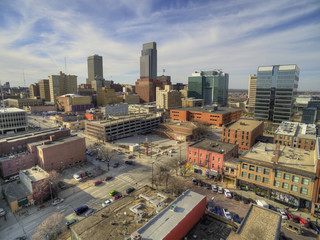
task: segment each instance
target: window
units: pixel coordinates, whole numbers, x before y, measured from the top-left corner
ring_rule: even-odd
[[[220,163],[220,158],[218,158],[218,163]]]
[[[294,185],[291,186],[291,191],[293,191],[297,192],[298,191],[298,187]]]
[[[242,177],[244,177],[244,179],[247,175],[247,173],[246,172],[242,172]]]
[[[194,163],[196,163],[196,159],[194,159]]]
[[[252,165],[250,165],[249,168],[250,171],[254,171],[255,169],[256,168]]]
[[[296,183],[299,183],[299,177],[297,176],[293,176],[292,181]]]
[[[11,167],[11,163],[8,163],[8,167]]]
[[[191,162],[191,158],[189,158],[189,162]]]
[[[33,160],[31,157],[30,159],[31,163]]]
[[[192,153],[190,150],[189,154],[191,155]]]
[[[269,175],[270,171],[269,169],[264,169],[264,173],[265,175]]]
[[[214,168],[214,164],[212,164],[212,168]]]
[[[261,176],[260,175],[256,175],[255,180],[261,182]]]
[[[226,172],[229,172],[229,167],[226,167]]]
[[[250,179],[254,179],[254,175],[250,173],[248,175],[249,180]]]
[[[263,177],[263,183],[267,183],[266,184],[268,183],[268,178]]]
[[[285,173],[284,174],[284,179],[286,180],[290,180],[290,175]]]
[[[281,178],[281,174],[282,176],[281,172],[278,172],[277,170],[275,177],[280,178]]]
[[[274,186],[279,187],[280,187],[280,181],[275,180],[274,182]]]
[[[194,156],[198,155],[196,154],[198,153],[194,152]]]
[[[243,169],[248,169],[248,165],[247,164],[243,164]]]
[[[212,159],[214,162],[215,158],[214,155]]]
[[[262,172],[262,168],[261,167],[257,167],[256,170],[256,172],[261,173]]]
[[[202,152],[200,155],[200,158],[202,158]]]
[[[202,160],[200,160],[200,165],[202,165]]]
[[[302,184],[307,185],[309,185],[309,180],[304,178],[302,178]]]
[[[20,162],[16,161],[16,165],[20,164],[18,163]]]
[[[231,168],[231,169],[230,173],[233,174],[234,174],[234,169]]]
[[[208,160],[208,155],[206,155],[206,160]]]
[[[287,189],[289,188],[289,184],[287,183],[283,183],[282,186],[282,188]]]
[[[306,195],[308,194],[308,190],[305,188],[301,188],[300,193]]]

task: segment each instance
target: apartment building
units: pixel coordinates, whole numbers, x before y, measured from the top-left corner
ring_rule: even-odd
[[[300,148],[310,150],[315,150],[317,129],[315,124],[308,124],[293,122],[283,121],[275,132],[274,141],[275,144],[279,143],[281,145],[287,146],[291,146],[296,148]]]
[[[49,78],[50,98],[50,102],[55,102],[57,97],[62,95],[64,94],[77,93],[77,76],[73,75],[67,75],[63,73],[60,71],[59,75],[50,75]]]
[[[263,135],[264,127],[264,123],[261,121],[246,119],[239,119],[241,120],[224,125],[223,124],[222,133],[222,142],[226,142],[234,144],[238,144],[239,150],[248,150],[254,145],[257,138],[258,137]]]
[[[14,131],[16,133],[21,131],[25,131],[28,129],[27,122],[27,118],[26,111],[16,108],[3,108],[1,109],[0,110],[0,134],[7,134],[5,133]]]

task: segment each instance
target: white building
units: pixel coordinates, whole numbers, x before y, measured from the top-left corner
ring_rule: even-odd
[[[15,133],[19,131],[26,131],[28,127],[27,126],[27,118],[26,111],[21,109],[15,108],[1,108],[0,111],[0,134],[7,134],[5,133],[14,131]]]
[[[101,107],[101,113],[102,111],[107,119],[111,116],[115,116],[128,115],[128,104],[126,103],[122,103],[118,104],[106,105],[105,107]]]

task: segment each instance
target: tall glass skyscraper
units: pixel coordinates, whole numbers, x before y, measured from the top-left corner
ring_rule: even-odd
[[[95,54],[96,55],[89,56],[87,60],[88,68],[88,82],[91,83],[94,79],[95,81],[95,77],[99,78],[103,78],[103,61],[102,56]]]
[[[291,116],[293,113],[293,104],[297,90],[298,86],[300,70],[297,65],[275,65],[271,66],[259,66],[257,73],[257,79],[256,98],[255,103],[254,118],[258,120],[269,120],[275,122],[289,121]]]
[[[218,104],[222,106],[227,105],[228,96],[228,92],[229,74],[225,73],[220,70],[214,70],[212,71],[208,71],[194,72],[191,77],[188,77],[188,97],[193,97],[197,99],[204,99],[204,105]]]
[[[149,79],[156,80],[157,78],[157,55],[156,42],[149,42],[143,44],[143,48],[141,52],[140,63],[140,79]]]

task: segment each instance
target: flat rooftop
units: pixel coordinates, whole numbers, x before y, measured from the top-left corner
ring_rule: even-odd
[[[30,168],[22,171],[21,173],[25,174],[32,182],[36,182],[47,178],[49,177],[49,175],[46,171],[41,168],[37,166]]]
[[[87,124],[89,125],[93,124],[100,125],[109,125],[118,124],[135,120],[149,120],[159,118],[162,116],[158,114],[132,114],[134,115],[116,116],[112,116],[113,119],[100,121],[101,120],[93,121],[88,121]]]
[[[7,183],[1,186],[4,192],[8,199],[9,204],[10,203],[13,201],[15,201],[21,199],[30,195],[32,195],[32,193],[20,180],[20,183],[17,182],[19,181],[15,181]]]
[[[207,197],[189,190],[187,190],[174,201],[164,210],[152,219],[145,225],[137,231],[141,235],[142,239],[163,239],[178,225],[180,221],[184,219],[195,206],[202,200]],[[174,205],[177,206],[175,211],[170,210],[170,207]]]
[[[159,124],[160,127],[160,125],[167,126],[165,125],[169,126],[173,126],[182,127],[194,129],[199,128],[192,122],[180,122],[182,123],[178,122],[179,123],[175,122],[171,121],[173,122],[168,122]]]
[[[257,239],[270,240],[274,240],[279,239],[280,234],[281,222],[281,215],[278,213],[266,208],[251,204],[248,211],[236,233],[232,232],[226,240],[252,240]]]
[[[281,166],[287,168],[292,168],[297,170],[306,171],[312,173],[316,173],[316,166],[314,156],[315,152],[310,150],[306,150],[298,148],[295,148],[287,146],[280,146],[280,153],[278,162],[278,166]],[[241,158],[246,158],[256,160],[267,163],[274,163],[271,161],[274,156],[274,153],[276,148],[276,144],[268,143],[263,143],[259,142],[254,145],[251,149],[245,152],[241,156]]]
[[[84,139],[84,137],[80,137],[76,135],[72,135],[62,138],[56,139],[53,141],[51,143],[50,140],[45,140],[45,142],[49,142],[48,144],[42,144],[43,141],[40,141],[29,144],[31,145],[38,145],[36,146],[40,149],[44,149],[49,148],[56,145],[62,145],[66,143],[74,141],[80,139]]]
[[[0,108],[0,114],[4,113],[8,113],[21,112],[25,112],[26,114],[26,111],[18,108]]]
[[[218,153],[224,154],[228,152],[235,147],[235,145],[230,143],[227,143],[216,140],[204,139],[204,140],[197,142],[193,144],[189,145],[189,147],[198,148],[200,149]]]
[[[202,107],[190,107],[182,108],[170,109],[172,110],[181,111],[198,112],[206,113],[219,114],[224,114],[237,111],[241,111],[238,109],[231,108],[221,107],[215,110],[215,108],[213,107],[208,106],[204,106]]]
[[[228,129],[236,130],[247,131],[251,131],[253,130],[261,124],[264,122],[255,120],[248,119],[239,119],[238,121],[225,125]]]
[[[316,135],[317,129],[315,124],[311,124],[299,123],[295,122],[283,121],[278,128],[275,133],[276,134],[285,135],[295,137],[307,138],[314,139],[316,138]]]

